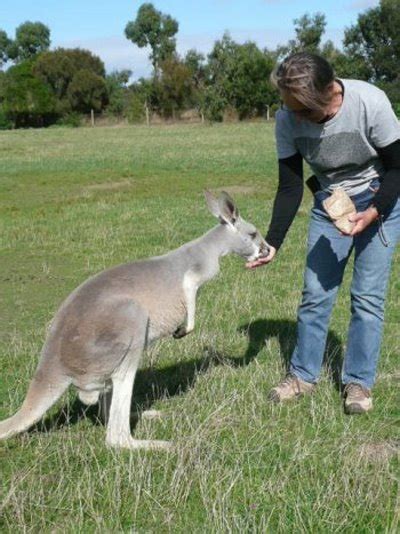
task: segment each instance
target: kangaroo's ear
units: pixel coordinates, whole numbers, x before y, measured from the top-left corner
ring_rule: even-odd
[[[223,220],[225,222],[229,224],[235,224],[239,216],[239,211],[230,195],[223,190],[218,201],[220,208],[220,216]]]
[[[221,213],[220,206],[218,201],[209,190],[205,190],[204,193],[207,204],[209,210],[216,218],[220,218],[221,217]]]

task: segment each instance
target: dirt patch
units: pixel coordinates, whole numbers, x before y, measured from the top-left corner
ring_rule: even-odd
[[[400,440],[391,440],[387,441],[374,443],[367,443],[361,446],[360,451],[360,455],[361,459],[371,463],[385,463],[394,457],[400,454]]]
[[[236,195],[249,195],[254,194],[258,192],[258,187],[254,186],[253,186],[231,185],[233,186],[227,186],[219,187],[212,190],[216,192],[220,192],[224,191],[233,196]]]
[[[133,180],[125,179],[120,181],[114,182],[108,182],[88,185],[86,188],[87,191],[112,191],[129,188],[133,186],[134,184]]]

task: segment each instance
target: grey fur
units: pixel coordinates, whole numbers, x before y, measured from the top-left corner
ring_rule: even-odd
[[[200,286],[218,273],[220,256],[234,252],[250,261],[268,254],[268,246],[254,226],[243,220],[229,195],[223,192],[218,200],[206,191],[206,198],[210,211],[220,220],[220,224],[201,237],[165,255],[117,266],[93,276],[72,292],[56,313],[43,348],[39,364],[22,407],[15,415],[0,423],[0,439],[5,439],[26,430],[41,418],[72,383],[77,388],[81,400],[88,404],[96,403],[108,382],[112,382],[113,390],[107,428],[106,443],[111,446],[130,448],[166,448],[169,443],[157,441],[141,441],[133,439],[130,432],[129,415],[134,378],[142,353],[154,340],[167,336],[181,337],[193,330],[196,293]]]

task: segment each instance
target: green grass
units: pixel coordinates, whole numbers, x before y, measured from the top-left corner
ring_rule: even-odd
[[[180,341],[164,340],[153,347],[142,363],[135,386],[134,401],[140,411],[149,406],[166,411],[165,419],[139,422],[132,429],[136,438],[173,440],[176,445],[174,452],[115,452],[104,447],[105,428],[96,421],[96,409],[84,411],[71,390],[33,431],[0,444],[1,479],[0,532],[209,532],[395,532],[400,530],[400,424],[399,253],[396,257],[388,295],[384,338],[377,382],[374,392],[375,409],[368,417],[344,417],[332,367],[324,370],[316,396],[283,407],[267,403],[266,393],[280,378],[295,341],[296,310],[301,295],[308,213],[312,198],[307,194],[286,241],[274,264],[250,273],[238,257],[224,257],[220,275],[199,292],[195,333]],[[165,252],[202,234],[215,224],[202,199],[203,188],[230,190],[245,217],[266,231],[276,186],[276,160],[272,125],[263,123],[229,125],[30,130],[0,133],[0,366],[0,420],[19,408],[37,363],[48,324],[61,301],[89,275],[116,264]],[[328,354],[334,360],[343,358],[349,314],[349,267],[330,325]]]

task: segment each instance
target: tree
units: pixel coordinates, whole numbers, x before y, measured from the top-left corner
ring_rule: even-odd
[[[107,111],[113,114],[119,115],[123,113],[125,107],[125,103],[127,95],[127,84],[132,74],[131,70],[124,70],[120,71],[116,71],[106,76],[106,83],[108,98],[108,102]]]
[[[191,71],[187,65],[176,57],[170,57],[160,64],[162,73],[160,81],[160,109],[163,115],[167,117],[171,116],[175,118],[177,113],[184,107],[185,102],[189,101],[192,90],[192,80]]]
[[[13,121],[15,127],[40,126],[45,126],[55,121],[57,117],[56,101],[49,88],[40,80],[35,77],[32,70],[32,61],[26,61],[12,67],[5,73],[2,85],[2,107],[7,118]]]
[[[20,62],[33,57],[40,53],[49,49],[50,45],[50,31],[47,26],[40,22],[33,22],[27,21],[19,26],[16,30],[15,40],[8,46],[8,57],[16,62]]]
[[[257,47],[255,43],[249,42],[237,47],[235,55],[235,66],[231,78],[231,87],[233,103],[239,114],[239,118],[243,118],[255,116],[260,116],[264,114],[268,105],[274,101],[274,93],[267,83],[271,72],[274,66],[274,61],[272,56],[268,52],[262,51]]]
[[[105,78],[105,67],[104,63],[99,56],[95,55],[91,51],[79,48],[75,48],[73,49],[65,49],[65,51],[72,62],[75,70],[87,70],[92,72],[100,77]]]
[[[193,49],[191,49],[186,54],[184,58],[184,63],[190,71],[192,86],[190,97],[190,106],[196,108],[204,121],[205,102],[205,98],[207,74],[207,67],[205,63],[205,57],[200,53]]]
[[[298,19],[294,19],[296,36],[296,44],[299,49],[311,52],[318,52],[323,34],[325,32],[326,22],[325,14],[317,13],[312,17],[307,14],[304,15]]]
[[[326,58],[334,68],[336,73],[340,76],[345,77],[356,77],[364,80],[367,75],[367,69],[365,61],[352,54],[346,53],[336,48],[333,42],[329,40],[322,44],[322,38],[325,31],[326,23],[325,14],[317,13],[313,15],[305,14],[299,18],[294,20],[296,38],[289,41],[287,45],[278,47],[277,52],[277,56],[282,59],[288,55],[301,51],[306,51],[319,54]]]
[[[10,45],[11,45],[11,41],[8,37],[6,32],[2,30],[0,30],[0,67],[1,69],[2,65],[8,61],[8,57]]]
[[[228,106],[228,102],[224,94],[219,89],[217,85],[207,85],[204,94],[204,114],[207,119],[212,122],[222,122],[224,117],[224,112]]]
[[[278,56],[283,57],[301,51],[307,51],[313,53],[320,53],[320,48],[322,37],[325,31],[326,23],[326,16],[319,12],[313,15],[305,14],[301,17],[294,20],[296,38],[289,41],[287,45],[278,47]]]
[[[134,123],[142,122],[146,118],[149,125],[150,119],[150,110],[157,108],[159,101],[159,97],[158,93],[159,85],[156,80],[152,79],[152,80],[141,78],[129,87],[129,92],[127,98],[127,102],[126,115],[129,122]]]
[[[392,82],[397,78],[400,68],[400,35],[399,31],[400,19],[400,0],[381,0],[380,5],[370,9],[359,15],[356,24],[346,30],[344,40],[344,49],[357,65],[364,65],[363,78],[372,81]]]
[[[56,97],[62,107],[66,105],[68,108],[68,103],[65,102],[66,100],[68,88],[74,76],[75,70],[75,66],[69,51],[62,49],[56,49],[58,50],[46,52],[40,55],[33,67],[35,75],[50,87],[53,93]]]
[[[189,49],[184,58],[184,63],[190,70],[193,79],[199,82],[205,78],[205,67],[204,63],[205,59],[204,55],[198,52],[194,49]]]
[[[215,42],[213,49],[208,56],[207,75],[207,85],[205,95],[205,114],[208,119],[214,121],[222,121],[224,112],[227,107],[231,105],[230,76],[234,69],[234,58],[236,43],[233,41],[228,32],[225,32],[221,40]]]
[[[393,106],[395,112],[398,118],[400,118],[400,74],[396,79],[389,82],[379,82],[378,84],[381,89],[385,91]]]
[[[351,78],[355,77],[355,72],[358,72],[358,67],[352,58],[336,47],[332,41],[328,39],[323,45],[318,52],[321,55],[331,64],[334,69],[335,73],[340,77],[347,78]],[[362,76],[359,77],[362,79]]]
[[[255,43],[249,42],[242,44],[236,44],[226,32],[221,40],[216,42],[212,51],[209,55],[207,91],[206,99],[207,115],[217,116],[221,117],[222,108],[231,107],[237,111],[241,119],[249,117],[263,115],[268,105],[272,104],[276,99],[276,95],[271,86],[267,83],[275,62],[274,55],[266,50],[260,50]]]
[[[102,77],[88,70],[81,69],[77,71],[68,87],[67,93],[67,97],[70,103],[72,110],[83,113],[89,113],[92,109],[97,112],[101,111],[108,102],[106,82]]]
[[[50,88],[57,100],[59,112],[63,114],[73,111],[82,112],[90,111],[87,106],[87,102],[91,100],[90,95],[92,91],[97,95],[94,99],[95,104],[92,108],[98,110],[98,104],[101,100],[101,109],[107,100],[103,92],[107,92],[105,78],[105,67],[100,58],[89,51],[81,49],[66,49],[60,48],[55,50],[42,53],[36,60],[33,67],[34,74]],[[82,72],[89,73],[93,76],[83,76]]]
[[[145,3],[139,8],[136,19],[127,23],[125,30],[125,34],[127,38],[141,48],[149,45],[151,49],[150,59],[152,63],[155,75],[158,76],[160,64],[174,54],[176,46],[176,41],[174,37],[178,30],[178,22],[170,16],[157,11],[151,3]]]

